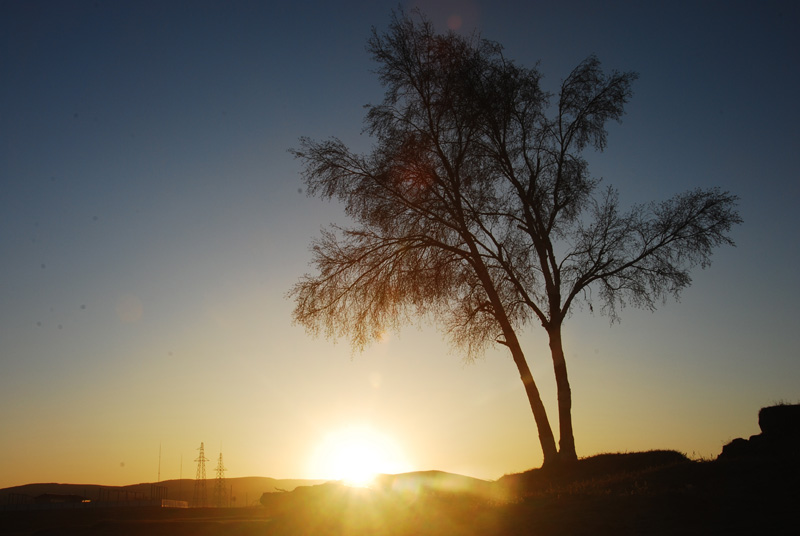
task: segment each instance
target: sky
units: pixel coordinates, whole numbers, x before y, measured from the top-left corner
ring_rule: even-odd
[[[692,287],[654,312],[625,308],[619,324],[577,308],[565,326],[564,340],[573,393],[573,415],[578,455],[674,448],[694,458],[714,458],[729,440],[758,433],[757,411],[768,404],[800,402],[800,287],[796,275],[800,257],[800,134],[800,37],[800,5],[795,2],[639,2],[435,1],[159,2],[137,1],[50,2],[1,0],[0,5],[0,471],[0,488],[39,481],[120,485],[196,476],[198,447],[204,443],[209,476],[222,452],[227,477],[339,478],[334,459],[373,460],[375,470],[394,472],[435,469],[489,479],[539,466],[543,461],[535,426],[515,365],[501,346],[470,364],[429,324],[412,325],[357,354],[345,342],[312,337],[291,321],[292,303],[286,294],[302,274],[311,271],[309,244],[330,222],[347,223],[341,206],[304,195],[300,163],[288,152],[302,137],[339,137],[357,151],[369,151],[370,139],[362,132],[365,103],[379,103],[384,95],[365,47],[371,28],[386,29],[393,9],[420,7],[439,29],[473,33],[503,44],[505,56],[526,67],[538,64],[550,91],[583,59],[595,53],[606,68],[640,73],[622,124],[610,124],[607,149],[586,154],[593,175],[618,188],[624,205],[659,200],[696,187],[718,187],[738,195],[743,223],[731,232],[737,246],[717,250],[710,268],[694,270]],[[553,424],[556,420],[555,388],[545,334],[534,326],[521,337]]]

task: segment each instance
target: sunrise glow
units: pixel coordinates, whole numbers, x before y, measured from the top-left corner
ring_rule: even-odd
[[[398,473],[412,470],[396,441],[369,426],[350,426],[327,434],[319,444],[313,455],[310,472],[317,478],[321,478],[340,481],[352,486],[369,486],[376,475]]]
[[[352,326],[370,336],[367,345],[351,347],[346,325],[334,320],[311,331],[292,317],[297,303],[288,293],[307,275],[316,274],[314,245],[324,232],[359,227],[359,216],[341,199],[327,199],[305,182],[300,140],[339,141],[366,170],[377,141],[364,119],[381,110],[387,89],[378,74],[382,64],[367,48],[371,36],[389,31],[394,13],[425,14],[438,35],[459,35],[475,45],[495,43],[508,65],[538,70],[551,107],[530,112],[558,119],[559,87],[582,60],[595,53],[604,73],[639,71],[622,123],[612,120],[601,140],[588,140],[578,171],[618,193],[620,207],[651,212],[678,193],[715,188],[740,196],[743,224],[731,230],[736,247],[720,247],[707,270],[695,269],[679,303],[670,298],[652,311],[627,305],[613,324],[604,313],[600,287],[577,297],[564,323],[562,342],[570,380],[577,456],[669,448],[703,459],[715,459],[729,440],[760,434],[756,413],[776,401],[800,402],[798,246],[797,141],[800,3],[641,2],[631,3],[417,0],[407,2],[272,2],[150,2],[0,2],[0,34],[4,35],[0,113],[0,274],[0,510],[13,498],[31,502],[38,493],[11,487],[60,482],[97,501],[91,487],[170,485],[168,500],[193,501],[200,443],[204,443],[209,500],[213,499],[220,453],[232,507],[254,507],[271,485],[237,479],[264,478],[288,491],[332,480],[366,484],[372,474],[439,471],[493,481],[543,465],[538,427],[514,355],[495,333],[459,331],[435,315],[463,305],[483,315],[481,288],[451,295],[433,307],[408,302],[376,324]],[[558,444],[560,437],[558,395],[547,334],[538,319],[519,323],[517,334]],[[397,186],[432,203],[439,166],[421,138],[408,145],[407,162],[393,167]],[[456,236],[424,218],[392,228],[420,231],[419,245]],[[558,237],[566,249],[601,228],[589,226],[595,206],[590,200],[574,234]],[[466,154],[458,172],[477,179],[499,171]],[[516,248],[502,239],[493,245],[505,262],[520,266],[529,246]],[[486,230],[510,235],[525,234],[521,227],[501,227],[503,209]],[[406,268],[435,266],[438,255],[409,257]],[[392,279],[378,285],[386,292],[417,290]],[[533,264],[523,283],[545,280]],[[470,332],[484,352],[469,358]],[[514,319],[523,319],[527,305],[513,301]],[[496,194],[487,189],[476,216]],[[441,272],[441,296],[452,287]],[[342,309],[346,318],[359,318],[356,309]],[[465,147],[485,142],[470,136]]]

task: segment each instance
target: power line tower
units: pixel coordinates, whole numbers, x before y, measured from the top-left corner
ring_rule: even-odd
[[[218,463],[216,469],[216,475],[214,493],[215,506],[219,508],[225,506],[226,496],[226,482],[224,474],[226,470],[223,464],[223,456],[220,451]]]
[[[199,456],[195,461],[198,463],[194,488],[193,505],[195,507],[207,507],[207,501],[206,478],[205,461],[211,461],[204,457],[204,445],[202,441],[199,450]]]

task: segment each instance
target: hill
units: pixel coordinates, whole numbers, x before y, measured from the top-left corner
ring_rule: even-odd
[[[155,498],[163,498],[192,502],[194,491],[195,479],[176,479],[152,483],[142,483],[125,486],[105,486],[93,484],[36,483],[0,489],[0,505],[7,505],[13,501],[20,502],[31,502],[34,498],[45,494],[62,495],[73,495],[88,499],[94,502],[122,502]],[[283,490],[292,490],[300,486],[307,486],[326,482],[321,480],[287,479],[276,479],[263,477],[226,478],[227,492],[232,499],[224,506],[257,506],[262,493]],[[206,482],[206,491],[209,502],[213,501],[214,480],[209,478]]]
[[[796,461],[760,459],[694,461],[673,450],[607,454],[580,459],[576,464],[537,469],[507,476],[490,483],[434,471],[391,476],[386,485],[370,490],[349,488],[337,483],[297,488],[291,493],[270,493],[261,498],[270,523],[266,534],[278,536],[324,534],[349,535],[386,534],[400,536],[414,534],[461,536],[493,535],[588,536],[623,536],[688,534],[705,535],[770,534],[797,534],[796,509],[800,496],[797,486],[800,470]]]
[[[746,535],[755,534],[786,535],[798,533],[797,506],[800,502],[800,451],[800,406],[782,406],[761,409],[759,418],[762,434],[732,441],[716,460],[691,460],[679,452],[664,450],[596,455],[568,463],[507,475],[493,483],[437,471],[380,476],[372,489],[348,487],[339,482],[283,481],[256,478],[250,483],[265,492],[259,498],[261,508],[96,508],[81,506],[54,510],[0,511],[0,536],[88,535],[207,536],[281,536],[328,535],[345,536],[388,535],[471,536],[488,535],[587,536]],[[41,484],[15,488],[29,492],[46,490]],[[236,479],[230,480],[234,489],[251,489]],[[61,493],[74,492],[81,486],[61,489]],[[189,487],[190,481],[180,481],[178,488]],[[140,493],[134,486],[128,486],[128,493]],[[175,482],[162,483],[169,489]]]
[[[0,511],[0,536],[82,535],[97,536],[111,534],[159,536],[205,535],[274,536],[330,535],[347,536],[385,535],[476,536],[481,535],[594,536],[687,535],[796,534],[796,506],[800,501],[800,467],[796,461],[743,458],[696,462],[670,450],[639,453],[605,454],[582,459],[570,467],[537,469],[504,477],[493,483],[435,471],[384,476],[383,484],[372,489],[348,487],[338,482],[298,486],[291,491],[277,491],[263,494],[260,508],[77,508],[41,511]],[[255,479],[266,485],[282,482],[269,479]]]

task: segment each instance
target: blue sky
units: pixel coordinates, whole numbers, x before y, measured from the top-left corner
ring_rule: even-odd
[[[287,152],[301,136],[337,136],[358,150],[368,151],[370,140],[361,133],[364,106],[383,97],[365,46],[371,27],[386,28],[393,7],[422,8],[442,31],[450,22],[504,44],[506,55],[524,66],[538,64],[551,90],[587,55],[596,54],[607,68],[640,72],[623,124],[612,124],[606,152],[587,154],[592,173],[619,188],[624,204],[662,199],[691,188],[719,186],[740,196],[743,224],[732,232],[738,247],[718,250],[711,268],[698,272],[679,303],[669,302],[654,313],[627,308],[619,325],[577,309],[566,327],[565,342],[572,383],[578,454],[671,447],[696,456],[715,456],[729,439],[757,433],[757,409],[777,401],[799,402],[798,263],[800,136],[798,6],[795,2],[478,2],[0,2],[0,8],[0,308],[0,487],[43,480],[119,484],[155,480],[159,443],[163,451],[162,478],[188,477],[201,440],[213,459],[221,443],[230,476],[328,477],[317,447],[338,430],[359,425],[393,441],[404,469],[441,469],[490,479],[541,464],[535,429],[515,368],[501,347],[466,365],[431,326],[412,326],[362,354],[352,355],[347,343],[313,339],[291,323],[287,290],[309,267],[309,243],[329,221],[346,222],[340,206],[304,196],[298,162]],[[552,414],[555,400],[545,338],[533,330],[522,339]]]

